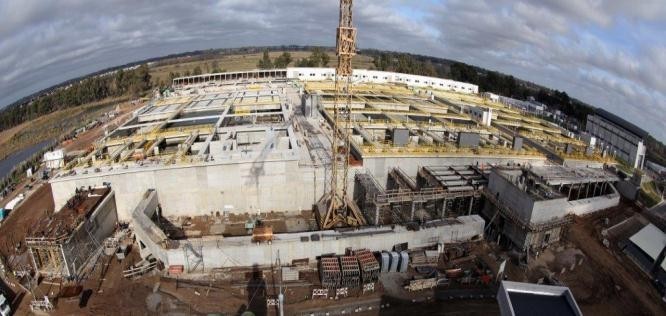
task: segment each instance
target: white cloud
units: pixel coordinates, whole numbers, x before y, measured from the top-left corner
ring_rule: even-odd
[[[659,127],[666,118],[666,79],[666,40],[662,34],[666,26],[666,6],[662,0],[643,0],[639,2],[619,0],[543,0],[539,1],[479,0],[416,1],[396,0],[383,1],[357,0],[354,7],[355,21],[359,29],[359,48],[374,48],[415,53],[454,59],[501,71],[567,92],[592,104],[609,109],[644,127],[662,140],[666,140],[666,131]],[[334,45],[338,1],[274,0],[192,1],[165,0],[156,2],[143,0],[89,1],[0,0],[0,107],[23,96],[70,78],[108,67],[146,58],[199,49],[226,47],[296,44]]]

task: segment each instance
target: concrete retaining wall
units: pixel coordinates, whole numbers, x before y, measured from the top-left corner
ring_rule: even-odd
[[[226,211],[238,213],[275,210],[280,211],[290,211],[309,210],[323,192],[324,169],[300,166],[297,160],[255,162],[225,164],[207,163],[199,165],[185,165],[142,167],[112,170],[108,172],[55,178],[51,182],[56,210],[60,208],[77,187],[98,186],[109,182],[116,193],[119,220],[128,222],[132,210],[140,203],[146,190],[155,188],[159,193],[163,216],[180,215],[197,216]]]
[[[142,258],[151,254],[168,265],[184,265],[186,272],[204,272],[215,268],[260,265],[269,265],[274,261],[279,251],[282,262],[289,262],[295,259],[309,258],[313,263],[319,255],[330,253],[344,253],[346,248],[367,248],[372,251],[389,250],[396,244],[408,242],[410,247],[422,247],[445,243],[470,240],[482,236],[485,222],[480,216],[476,215],[459,217],[455,222],[434,221],[431,226],[415,231],[410,231],[401,226],[391,227],[369,227],[347,232],[329,231],[277,234],[271,244],[263,243],[259,244],[251,242],[251,236],[245,236],[225,238],[217,236],[212,236],[171,242],[171,249],[166,249],[165,245],[166,237],[149,218],[157,207],[157,195],[153,190],[143,194],[144,200],[134,209],[132,226],[140,246]],[[312,238],[314,234],[317,238]],[[196,270],[192,271],[196,265]]]
[[[115,196],[112,190],[99,204],[90,217],[81,223],[69,239],[63,245],[62,249],[64,254],[67,267],[67,271],[73,273],[82,268],[84,264],[94,252],[99,245],[103,244],[105,239],[112,235],[116,227],[117,219]]]
[[[274,261],[279,251],[282,262],[289,262],[295,259],[309,258],[312,263],[320,255],[328,253],[344,253],[346,248],[367,248],[372,251],[389,250],[396,244],[408,242],[410,247],[422,247],[457,241],[466,241],[483,235],[484,220],[477,215],[458,217],[459,223],[423,229],[416,231],[409,231],[398,225],[395,229],[385,228],[366,228],[354,232],[344,233],[329,231],[282,234],[276,235],[276,239],[270,245],[265,243],[260,244],[252,243],[250,236],[223,238],[218,237],[191,239],[180,243],[178,249],[161,250],[168,256],[167,265],[184,265],[186,270],[192,268],[192,257],[188,243],[194,250],[202,252],[204,271],[215,268],[227,267],[261,265],[269,265]],[[309,237],[313,234],[319,234],[321,240],[302,242],[300,237]]]

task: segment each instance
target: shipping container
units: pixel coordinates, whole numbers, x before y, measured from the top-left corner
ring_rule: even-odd
[[[398,252],[393,251],[393,252],[390,253],[391,258],[390,259],[390,267],[389,272],[396,272],[398,271],[399,259],[400,258]]]
[[[381,252],[380,257],[381,269],[381,273],[384,273],[389,272],[390,268],[390,257],[389,253],[385,252]]]
[[[406,272],[408,267],[409,261],[409,256],[407,251],[403,251],[401,252],[400,253],[400,257],[399,272]]]

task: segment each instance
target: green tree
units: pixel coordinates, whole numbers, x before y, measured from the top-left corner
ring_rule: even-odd
[[[262,58],[258,63],[257,66],[260,69],[269,69],[273,68],[273,65],[270,58],[268,50],[264,50]]]
[[[274,63],[274,66],[277,68],[284,68],[288,66],[292,61],[292,58],[290,53],[288,52],[284,52],[278,57],[277,57]]]
[[[214,60],[212,63],[212,72],[214,73],[218,73],[222,72],[220,68],[219,69],[219,64],[217,60]]]
[[[202,70],[200,66],[198,64],[194,69],[192,74],[195,75],[200,75],[202,74]]]

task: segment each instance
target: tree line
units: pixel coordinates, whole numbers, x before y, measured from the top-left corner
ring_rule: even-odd
[[[136,68],[128,70],[121,69],[109,74],[105,74],[87,78],[39,96],[28,102],[8,107],[0,112],[0,131],[5,130],[25,122],[56,111],[98,101],[109,97],[128,96],[137,97],[151,88],[150,75],[148,65],[144,64]]]
[[[523,81],[512,76],[449,60],[417,55],[369,50],[364,52],[373,58],[373,64],[377,70],[389,71],[435,77],[445,78],[477,85],[481,92],[490,92],[509,97],[524,100],[531,96],[538,101],[561,111],[581,123],[586,122],[587,114],[594,112],[594,108],[578,100],[569,97],[566,92],[545,88],[529,82]]]
[[[268,48],[263,51],[262,58],[258,61],[257,66],[260,69],[264,69],[285,68],[291,64],[293,60],[296,67],[327,67],[330,61],[330,57],[324,49],[318,47],[313,48],[309,57],[300,59],[294,61],[290,53],[288,52],[284,52],[273,60],[270,57]]]

